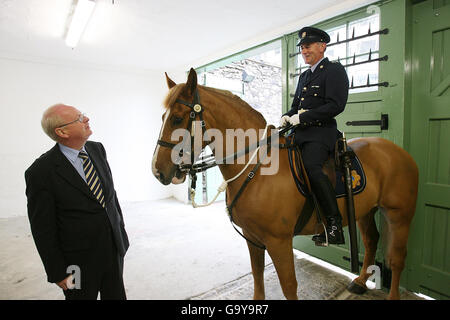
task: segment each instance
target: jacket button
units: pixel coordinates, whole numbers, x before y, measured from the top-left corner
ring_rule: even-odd
[[[301,100],[302,101],[305,99],[302,97]]]
[[[317,94],[314,94],[314,96],[317,96]]]

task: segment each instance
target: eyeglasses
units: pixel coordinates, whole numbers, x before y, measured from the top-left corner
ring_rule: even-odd
[[[78,121],[78,122],[83,123],[86,117],[86,114],[82,113],[84,114],[79,114],[78,118],[75,120],[65,124],[59,126],[56,128],[59,128],[69,125]]]

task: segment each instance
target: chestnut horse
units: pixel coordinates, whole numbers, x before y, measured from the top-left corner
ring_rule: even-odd
[[[354,196],[355,215],[364,244],[365,250],[363,265],[359,276],[351,283],[362,289],[366,289],[366,282],[371,275],[367,271],[368,267],[374,264],[379,236],[373,216],[379,208],[387,220],[389,241],[386,260],[392,272],[391,285],[388,299],[399,299],[399,284],[401,272],[404,268],[410,224],[414,214],[418,187],[418,169],[414,160],[407,152],[390,141],[376,137],[350,139],[349,144],[359,158],[365,170],[367,181],[364,191]],[[306,199],[298,191],[290,171],[286,149],[279,149],[279,168],[276,174],[266,175],[257,174],[247,186],[233,209],[234,222],[241,227],[246,238],[256,244],[260,244],[267,249],[276,269],[283,292],[287,299],[297,299],[297,283],[294,266],[293,244],[294,228]],[[153,174],[164,185],[182,183],[186,176],[172,160],[171,155],[173,145],[179,141],[171,141],[171,134],[176,129],[188,127],[189,118],[193,111],[184,102],[198,101],[201,106],[204,123],[207,129],[214,128],[218,130],[225,136],[226,130],[231,128],[252,129],[263,129],[267,126],[264,117],[241,99],[230,92],[197,85],[197,73],[191,68],[186,84],[176,84],[166,75],[169,91],[164,103],[166,108],[158,142],[152,161]],[[265,250],[247,241],[254,281],[254,299],[265,299],[263,274]],[[235,196],[253,165],[226,187],[228,205]],[[244,164],[218,164],[224,179],[232,178],[244,168]],[[314,234],[317,220],[314,213],[300,235]],[[339,198],[338,204],[343,220],[343,226],[348,225],[345,198]],[[285,143],[285,138],[280,136],[280,143]]]

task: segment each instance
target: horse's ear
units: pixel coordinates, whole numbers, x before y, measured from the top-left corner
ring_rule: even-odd
[[[192,68],[191,68],[189,73],[187,83],[186,81],[186,86],[189,95],[193,95],[196,89],[197,85],[197,76],[196,71]]]
[[[176,83],[168,77],[167,73],[165,71],[166,81],[169,89],[170,89],[176,85]]]

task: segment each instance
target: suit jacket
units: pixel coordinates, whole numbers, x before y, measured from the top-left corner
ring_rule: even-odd
[[[300,124],[295,131],[295,140],[300,145],[305,142],[315,141],[320,142],[328,146],[329,150],[333,150],[336,141],[340,133],[337,129],[336,121],[334,117],[344,111],[348,96],[349,84],[347,74],[344,68],[340,63],[331,62],[325,57],[319,64],[308,80],[305,78],[306,71],[301,74],[298,83],[291,109],[285,115],[291,116],[297,113],[301,109],[308,110],[299,116],[300,120]]]
[[[114,187],[111,171],[107,161],[105,150],[101,143],[87,141],[85,147],[95,167],[102,184],[103,192],[105,196],[105,208],[103,208],[93,195],[87,184],[80,176],[73,166],[60,150],[57,144],[51,149],[36,160],[25,172],[26,192],[28,203],[28,214],[33,237],[47,274],[49,282],[59,282],[68,276],[66,270],[71,253],[77,252],[78,256],[87,255],[94,250],[100,251],[111,246],[111,238],[113,239],[119,255],[123,257],[129,246],[128,238],[125,228],[122,213]]]

